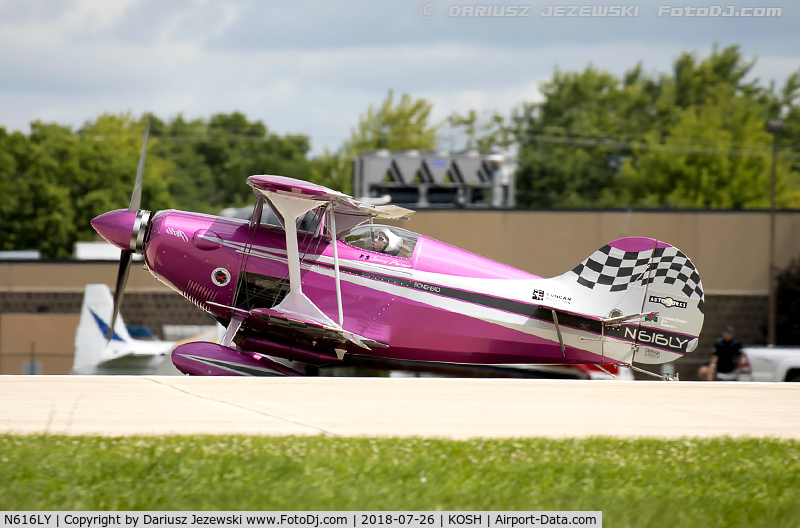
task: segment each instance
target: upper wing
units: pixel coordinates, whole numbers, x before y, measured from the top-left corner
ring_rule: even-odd
[[[254,175],[247,178],[247,183],[257,191],[290,197],[332,203],[334,213],[352,216],[363,216],[365,219],[371,217],[382,219],[393,220],[407,219],[415,211],[393,205],[373,205],[358,201],[347,195],[329,188],[305,181],[287,177],[274,175]]]

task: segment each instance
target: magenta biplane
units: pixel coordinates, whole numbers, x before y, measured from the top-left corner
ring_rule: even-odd
[[[172,354],[174,365],[184,373],[198,375],[302,375],[306,365],[322,366],[368,358],[476,365],[569,365],[628,366],[666,363],[696,349],[703,320],[703,290],[698,272],[685,254],[669,244],[651,238],[622,238],[603,246],[570,271],[553,278],[539,277],[395,226],[375,223],[406,218],[412,211],[395,206],[374,206],[316,184],[280,176],[260,175],[246,179],[258,199],[250,221],[172,210],[152,212],[140,209],[141,177],[137,182],[130,207],[96,216],[91,225],[107,240],[123,250],[111,318],[116,320],[133,253],[142,254],[149,273],[217,319],[227,330],[221,343],[194,342],[176,347]],[[276,226],[265,222],[267,217],[277,217]]]

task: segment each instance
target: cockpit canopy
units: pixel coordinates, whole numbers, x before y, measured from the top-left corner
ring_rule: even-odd
[[[398,227],[379,224],[360,224],[356,226],[339,230],[337,234],[338,239],[359,249],[381,253],[402,258],[412,258],[419,234]],[[308,233],[318,237],[322,232],[322,227],[328,228],[325,221],[325,211],[323,207],[318,207],[297,219],[296,224],[299,233]],[[259,225],[282,227],[280,221],[268,202],[260,197],[252,213],[248,212]],[[356,219],[362,222],[367,220]]]
[[[351,229],[339,233],[338,238],[348,244],[361,249],[383,253],[402,258],[411,258],[419,235],[410,231],[397,227],[378,224],[370,224],[357,226]]]

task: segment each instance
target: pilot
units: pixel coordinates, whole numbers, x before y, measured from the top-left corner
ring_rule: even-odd
[[[402,237],[395,234],[387,228],[382,228],[373,241],[373,251],[380,252],[392,255],[397,255],[402,247],[403,242]]]

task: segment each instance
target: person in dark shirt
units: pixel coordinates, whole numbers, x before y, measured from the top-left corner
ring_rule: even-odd
[[[710,362],[707,366],[703,366],[699,368],[698,376],[701,381],[713,381],[714,379],[725,380],[737,380],[741,368],[742,348],[742,344],[735,336],[733,327],[728,326],[722,331],[722,336],[717,339],[713,348]]]

